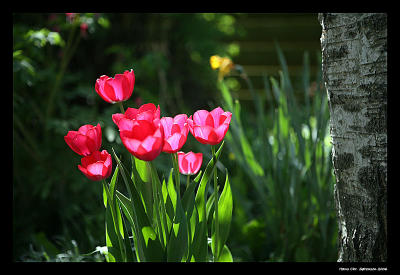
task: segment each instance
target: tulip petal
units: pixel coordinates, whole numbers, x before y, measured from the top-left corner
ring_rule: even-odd
[[[128,137],[122,132],[121,131],[120,136],[121,140],[126,148],[127,148],[130,153],[134,154],[134,152],[136,152],[141,143],[139,140],[132,138]]]
[[[112,166],[112,159],[110,154],[105,150],[103,150],[100,155],[101,161],[105,162],[104,163],[104,166],[108,168],[111,164]]]
[[[213,127],[217,128],[220,124],[220,117],[224,112],[224,110],[220,107],[216,107],[218,108],[213,109],[210,113],[213,119],[214,123]]]
[[[218,138],[218,136],[215,132],[214,128],[213,128],[209,126],[194,126],[194,137],[200,142],[204,144],[206,144],[215,145],[219,143]]]
[[[96,162],[91,164],[89,164],[86,169],[89,175],[94,176],[102,175],[103,167],[104,166],[103,162],[99,161]]]
[[[186,122],[187,124],[187,120],[188,118],[186,114],[179,114],[175,116],[173,120],[174,120],[174,123],[179,125],[180,127],[181,125],[181,129],[185,124]]]
[[[118,128],[119,126],[119,122],[123,117],[124,119],[125,115],[120,113],[115,113],[117,114],[112,114],[112,118],[113,122],[117,125]]]
[[[129,72],[128,70],[124,72],[124,75],[129,83],[129,91],[132,91],[130,95],[128,96],[130,97],[133,91],[135,82],[135,75],[133,70],[132,68]]]
[[[135,121],[132,120],[125,117],[121,117],[123,118],[120,118],[117,125],[120,131],[132,131],[135,124],[136,124]]]
[[[184,139],[183,135],[179,133],[175,133],[167,139],[165,140],[165,144],[167,144],[170,146],[171,150],[172,151],[176,151],[180,150],[183,145],[182,143],[184,143],[183,140]]]
[[[194,125],[206,125],[206,121],[207,117],[209,114],[209,112],[205,110],[199,110],[194,113],[193,118]]]
[[[115,103],[114,102],[105,92],[105,88],[104,87],[105,83],[109,77],[104,75],[103,75],[98,79],[96,81],[95,86],[95,90],[101,97],[101,98],[107,102],[111,103]]]
[[[222,140],[225,136],[229,128],[229,124],[223,124],[216,129],[215,130],[216,135],[218,136],[218,140],[222,141]]]
[[[152,151],[154,143],[155,143],[156,139],[157,138],[153,138],[155,137],[149,135],[149,136],[146,137],[141,144],[141,145],[146,151],[147,152],[148,152]]]
[[[171,134],[171,129],[174,122],[174,119],[171,117],[162,117],[160,120],[160,122],[162,126],[164,133],[165,137],[169,137]]]

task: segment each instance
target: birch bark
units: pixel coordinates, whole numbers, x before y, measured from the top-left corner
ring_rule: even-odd
[[[330,115],[330,130],[333,147],[333,165],[336,178],[335,191],[335,200],[338,222],[338,262],[381,262],[387,260],[387,107],[387,14],[327,14],[318,14],[319,21],[322,27],[321,43],[322,53],[322,70],[329,101]]]

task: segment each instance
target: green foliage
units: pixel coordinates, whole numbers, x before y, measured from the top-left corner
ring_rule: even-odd
[[[334,261],[336,256],[336,236],[335,213],[333,207],[333,191],[334,179],[332,171],[328,128],[327,124],[329,117],[326,94],[320,87],[321,83],[320,70],[316,78],[316,88],[313,98],[310,98],[310,82],[308,54],[304,55],[303,77],[301,82],[306,105],[301,107],[296,98],[283,53],[277,44],[277,51],[281,66],[280,79],[265,76],[265,95],[260,95],[252,91],[256,116],[247,121],[255,131],[251,132],[242,122],[241,106],[239,101],[233,98],[224,82],[219,83],[223,102],[227,109],[233,110],[233,119],[227,136],[228,146],[244,172],[239,178],[234,180],[234,185],[242,198],[239,202],[236,210],[239,214],[233,221],[239,227],[236,234],[243,234],[242,238],[236,237],[237,253],[250,250],[258,260],[281,261]],[[248,192],[258,201],[251,209],[247,209],[243,202]],[[247,225],[241,227],[245,219],[240,215],[241,211],[253,214],[254,218],[247,221]],[[237,187],[247,181],[251,182],[251,186]],[[268,111],[263,110],[265,104],[269,107]],[[239,246],[240,238],[245,244]],[[252,89],[251,82],[248,87]]]

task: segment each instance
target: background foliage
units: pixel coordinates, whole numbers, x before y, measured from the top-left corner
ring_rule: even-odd
[[[86,179],[77,168],[80,158],[66,146],[63,137],[68,131],[87,123],[101,124],[103,132],[103,148],[109,150],[113,147],[123,159],[129,160],[129,155],[122,145],[110,115],[119,111],[118,107],[104,102],[94,91],[95,79],[104,74],[111,76],[131,68],[135,70],[136,82],[132,98],[124,106],[137,107],[143,103],[152,102],[160,105],[162,116],[170,116],[180,113],[193,114],[196,109],[210,109],[227,103],[222,93],[230,94],[240,124],[232,124],[226,150],[221,157],[219,170],[229,169],[234,200],[233,222],[228,242],[235,261],[336,261],[336,227],[333,205],[329,134],[326,130],[328,117],[324,87],[320,85],[318,45],[319,29],[308,28],[311,16],[268,14],[247,15],[243,14],[77,14],[72,18],[62,14],[13,14],[13,257],[15,261],[105,261],[98,248],[104,245],[104,214],[102,202],[102,186]],[[236,64],[242,65],[243,71],[235,70],[225,79],[222,88],[217,82],[217,73],[209,67],[209,57],[215,54],[231,57]],[[183,150],[201,151],[205,150],[190,135]],[[165,173],[169,167],[169,157],[162,153],[155,164]],[[247,140],[253,156],[243,149],[243,139]],[[264,176],[257,175],[257,170],[247,168],[258,164]],[[259,31],[263,26],[274,32],[266,39],[267,30]],[[283,54],[273,42],[274,38],[282,46]],[[296,36],[295,28],[304,30],[302,36]],[[203,152],[206,159],[210,159],[210,152]],[[264,36],[264,42],[253,40]],[[276,23],[266,24],[267,18]],[[284,38],[291,37],[293,45]],[[313,52],[304,54],[306,48]]]

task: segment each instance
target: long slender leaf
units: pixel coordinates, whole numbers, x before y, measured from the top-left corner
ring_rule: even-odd
[[[223,141],[215,155],[215,164],[212,157],[207,165],[200,182],[200,184],[196,194],[195,201],[196,208],[197,210],[195,218],[199,218],[195,228],[193,243],[193,257],[195,261],[207,261],[207,228],[206,205],[206,188],[211,177],[213,173],[221,153],[224,145],[224,141]]]
[[[213,251],[214,256],[217,262],[221,252],[227,240],[229,234],[230,226],[232,218],[233,202],[232,193],[229,181],[228,171],[226,169],[226,179],[225,183],[224,188],[218,201],[218,224],[214,224],[214,231],[212,228],[212,242],[215,243],[215,227],[218,226],[219,230],[218,241],[216,245],[218,251]],[[211,246],[214,248],[214,245]]]
[[[138,248],[138,253],[141,261],[164,261],[165,257],[165,253],[162,247],[160,240],[158,236],[154,239],[152,233],[154,230],[151,225],[146,213],[143,205],[142,200],[131,178],[128,178],[124,169],[119,159],[113,149],[113,154],[120,168],[120,172],[127,188],[129,193],[130,198],[128,198],[129,202],[124,205],[124,207],[131,210],[133,220],[133,224],[131,224],[134,229],[134,233],[137,239]]]

